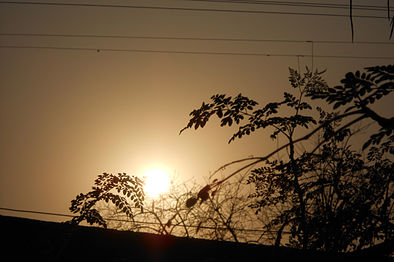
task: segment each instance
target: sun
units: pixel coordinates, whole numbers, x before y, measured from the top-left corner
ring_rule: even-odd
[[[145,183],[144,190],[146,195],[152,198],[156,198],[157,197],[161,194],[167,192],[170,186],[170,179],[169,175],[165,170],[161,169],[151,169],[147,171],[144,173]]]

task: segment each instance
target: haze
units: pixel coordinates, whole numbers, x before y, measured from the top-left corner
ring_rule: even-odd
[[[187,124],[189,112],[200,106],[202,101],[208,101],[211,95],[219,93],[234,95],[241,93],[258,101],[262,104],[280,98],[283,91],[288,90],[288,67],[305,69],[312,66],[312,58],[299,55],[312,55],[312,44],[305,41],[351,41],[349,17],[341,17],[156,9],[4,4],[0,2],[0,55],[0,207],[67,213],[70,200],[78,193],[87,191],[98,174],[105,172],[123,172],[139,175],[145,170],[158,165],[170,170],[182,179],[194,179],[201,181],[222,164],[250,155],[263,155],[275,147],[267,136],[252,136],[228,145],[227,141],[235,129],[221,128],[213,122],[199,132],[187,131],[179,136],[179,131]],[[388,19],[355,18],[355,42],[366,41],[383,42],[387,44],[334,44],[314,42],[313,47],[313,68],[327,69],[326,78],[330,85],[337,84],[346,72],[358,70],[368,66],[394,63],[393,40],[389,40],[390,29]],[[245,10],[262,10],[280,12],[300,12],[349,14],[347,10],[240,4],[162,0],[164,1],[94,1],[102,4]],[[297,40],[302,42],[247,42],[200,40],[113,38],[94,37],[12,36],[3,34],[40,34],[133,36]],[[377,112],[392,114],[393,107],[391,103],[377,105]],[[386,12],[354,10],[354,14],[386,16]],[[386,1],[352,1],[356,4],[385,6]],[[60,49],[14,48],[18,46],[64,47]],[[237,55],[238,53],[281,54],[281,56]],[[370,57],[386,57],[386,59],[344,58],[340,56]],[[324,3],[343,3],[343,1],[314,1]],[[135,52],[136,48],[153,52]],[[334,59],[320,56],[339,56]],[[202,53],[227,53],[219,55]],[[156,51],[175,51],[179,53]]]

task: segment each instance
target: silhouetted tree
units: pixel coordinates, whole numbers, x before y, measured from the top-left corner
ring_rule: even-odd
[[[271,138],[275,140],[281,136],[287,140],[284,144],[265,156],[244,158],[225,164],[210,176],[213,180],[199,190],[186,186],[183,191],[178,187],[160,199],[148,203],[144,202],[143,183],[139,178],[120,173],[115,175],[105,173],[97,178],[91,192],[80,194],[71,202],[70,210],[76,215],[71,222],[78,224],[85,220],[89,223],[107,227],[107,220],[102,216],[103,210],[96,206],[101,201],[112,203],[130,225],[128,229],[213,239],[251,242],[251,237],[244,234],[246,228],[262,224],[264,232],[253,242],[260,242],[263,236],[271,237],[276,245],[285,244],[300,248],[330,251],[351,251],[370,246],[380,241],[393,241],[393,163],[387,155],[394,153],[393,140],[394,118],[385,118],[371,109],[370,105],[393,92],[394,65],[365,68],[366,72],[347,73],[339,86],[330,89],[322,77],[323,72],[312,72],[308,70],[303,74],[291,69],[289,80],[297,94],[285,92],[280,102],[271,102],[259,108],[257,102],[240,94],[234,98],[224,95],[212,95],[212,101],[191,112],[191,119],[184,129],[204,127],[212,116],[217,116],[222,126],[239,125],[238,131],[230,138],[229,143],[246,135],[250,135],[260,129],[272,128]],[[351,128],[362,120],[367,120],[378,125],[379,129],[364,142],[363,150],[369,149],[366,158],[350,147]],[[334,112],[328,113],[318,107],[315,111],[307,99],[316,99],[334,104]],[[254,186],[254,192],[247,198],[242,186],[243,177],[239,174],[249,174],[248,183]],[[215,178],[227,166],[244,163],[239,169],[219,179]],[[280,159],[272,159],[275,154],[286,149],[287,156]],[[302,142],[308,142],[301,151],[295,147]],[[137,218],[141,218],[145,223],[140,224]],[[238,176],[239,180],[229,179]],[[251,210],[257,215],[252,217]]]
[[[257,211],[274,209],[278,211],[266,225],[266,230],[276,230],[276,244],[280,244],[283,230],[289,230],[291,234],[287,244],[297,247],[330,251],[346,251],[358,249],[371,245],[379,240],[392,240],[393,236],[392,212],[393,204],[393,164],[385,155],[394,153],[392,142],[394,138],[392,134],[394,119],[382,117],[370,108],[371,104],[393,92],[394,65],[365,68],[366,72],[347,73],[341,85],[330,89],[321,76],[323,72],[312,72],[308,70],[303,75],[290,68],[290,84],[297,91],[296,95],[285,92],[282,101],[269,103],[263,107],[256,108],[259,103],[240,94],[234,98],[224,95],[211,96],[212,102],[201,106],[190,113],[191,119],[184,129],[204,127],[212,116],[218,116],[222,126],[240,125],[238,131],[230,138],[229,143],[264,128],[274,129],[270,138],[275,139],[282,135],[288,142],[264,157],[251,157],[234,161],[220,167],[217,172],[230,165],[242,163],[246,164],[223,179],[214,181],[201,189],[197,195],[189,199],[187,203],[191,208],[199,198],[202,202],[208,199],[209,194],[226,181],[240,172],[257,164],[261,166],[251,171],[249,182],[255,184],[256,192],[252,195],[257,201],[252,205]],[[363,150],[369,147],[368,162],[364,162],[361,155],[352,150],[344,141],[349,139],[351,133],[350,128],[364,119],[372,120],[380,126],[379,130],[364,143]],[[314,116],[312,107],[306,100],[308,98],[324,100],[334,104],[334,109],[344,109],[329,114],[317,107],[320,117],[318,122]],[[295,145],[320,135],[318,143],[301,152],[296,152]],[[286,148],[288,159],[272,160],[272,156]],[[307,134],[298,138],[295,136],[296,130]],[[279,113],[283,109],[292,114]],[[312,127],[312,131],[306,131]]]

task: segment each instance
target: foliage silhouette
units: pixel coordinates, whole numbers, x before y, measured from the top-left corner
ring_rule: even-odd
[[[246,135],[250,135],[259,129],[269,128],[273,130],[270,136],[274,140],[281,136],[285,137],[288,142],[264,157],[251,157],[234,161],[220,167],[214,174],[233,164],[248,163],[219,181],[214,181],[203,188],[197,196],[203,202],[202,193],[206,194],[240,172],[258,164],[262,166],[251,171],[249,182],[255,185],[256,191],[251,197],[257,199],[252,206],[257,213],[263,210],[275,208],[279,212],[269,218],[266,229],[276,231],[276,244],[280,245],[284,229],[290,230],[291,235],[287,243],[295,247],[333,251],[346,251],[359,249],[373,244],[378,240],[392,240],[393,236],[392,212],[393,202],[393,164],[385,155],[394,153],[392,145],[393,137],[394,118],[385,118],[379,115],[370,108],[371,104],[393,92],[394,65],[368,67],[365,72],[348,73],[342,81],[342,85],[330,89],[322,77],[323,72],[312,72],[308,70],[302,75],[291,68],[289,80],[292,87],[298,91],[296,95],[285,92],[280,102],[271,102],[261,108],[257,108],[258,103],[240,94],[234,98],[224,95],[215,95],[211,97],[212,103],[203,103],[200,108],[192,111],[190,120],[181,133],[190,128],[203,128],[212,116],[219,117],[222,126],[239,125],[238,131],[230,138],[229,143]],[[379,130],[364,143],[363,149],[369,148],[368,159],[369,163],[364,162],[360,154],[351,150],[347,144],[352,134],[350,127],[364,119],[372,120],[380,126]],[[326,113],[320,108],[315,109],[320,113],[319,120],[315,119],[312,107],[305,99],[318,99],[334,104],[334,110],[343,109],[343,112]],[[318,136],[318,144],[302,152],[296,152],[295,148],[296,144],[310,139],[313,135]],[[285,149],[289,152],[286,160],[270,160],[273,155]],[[307,134],[299,138],[295,138],[295,131],[300,129]],[[294,112],[288,115],[278,113],[283,109]],[[196,203],[190,200],[189,206]]]
[[[97,224],[104,227],[107,227],[107,223],[98,210],[95,208],[97,203],[102,200],[108,203],[110,201],[119,209],[129,217],[133,217],[132,205],[128,201],[126,197],[132,201],[133,201],[134,207],[143,210],[144,191],[143,190],[143,182],[137,177],[130,176],[125,173],[119,173],[116,175],[105,173],[98,176],[94,183],[97,186],[93,186],[91,191],[85,194],[82,193],[77,195],[75,199],[71,201],[70,211],[75,214],[80,213],[69,222],[73,224],[78,224],[85,220],[90,224]],[[117,194],[110,192],[115,190]],[[120,195],[122,192],[123,196]]]
[[[258,230],[254,230],[262,225],[255,215],[253,210],[247,207],[252,203],[248,196],[252,191],[252,187],[246,184],[246,174],[238,176],[236,180],[223,184],[217,194],[211,195],[201,204],[194,205],[194,208],[188,208],[184,203],[191,197],[197,202],[196,194],[201,185],[191,182],[181,182],[175,179],[171,184],[169,191],[154,199],[148,198],[144,200],[144,212],[135,211],[132,218],[129,217],[111,203],[100,202],[97,206],[97,210],[106,219],[108,228],[114,228],[122,230],[135,231],[174,235],[178,236],[240,242],[269,243],[270,239],[262,232]]]
[[[394,166],[388,155],[393,153],[393,118],[384,118],[370,108],[372,104],[393,92],[394,65],[365,68],[366,72],[347,73],[339,86],[330,89],[322,77],[324,72],[306,70],[303,74],[289,68],[289,81],[295,93],[285,92],[282,99],[259,108],[257,102],[242,95],[231,97],[222,94],[211,96],[212,103],[203,103],[200,108],[192,111],[190,120],[180,133],[190,128],[203,128],[213,116],[219,117],[221,127],[238,125],[238,131],[229,139],[229,143],[262,129],[271,128],[270,138],[274,140],[284,136],[286,143],[264,156],[255,156],[233,161],[222,166],[212,174],[212,179],[228,166],[244,163],[239,169],[221,178],[216,178],[195,193],[188,191],[170,195],[162,199],[167,204],[157,208],[154,201],[143,211],[144,201],[143,183],[140,179],[121,173],[114,175],[106,173],[99,175],[92,190],[86,194],[79,194],[71,203],[70,211],[77,215],[69,222],[78,224],[83,221],[107,227],[107,222],[97,204],[102,200],[115,206],[116,212],[124,215],[132,224],[131,230],[147,229],[162,234],[177,234],[185,236],[202,236],[214,239],[240,241],[242,232],[236,225],[246,226],[245,221],[252,225],[250,213],[244,211],[248,205],[263,224],[264,234],[270,235],[276,245],[286,244],[294,247],[335,252],[358,250],[372,245],[379,241],[393,241],[393,193]],[[368,149],[367,162],[361,152],[354,151],[350,145],[350,140],[355,131],[350,128],[362,120],[369,120],[379,126],[379,130],[364,142],[363,150]],[[249,175],[247,182],[255,188],[249,199],[239,197],[241,180],[231,183],[229,179],[243,173]],[[334,110],[342,110],[329,113],[318,107],[314,110],[312,103],[315,99],[333,105]],[[143,217],[144,221],[157,222],[141,228],[135,220],[135,216]],[[309,141],[314,137],[317,143],[311,143],[303,150],[296,150],[296,144]],[[271,159],[275,154],[286,149],[287,156],[282,159]],[[300,132],[306,134],[297,138]],[[205,229],[214,230],[209,234]]]
[[[355,115],[359,115],[357,118],[347,123],[336,131],[332,129],[332,135],[357,123],[366,118],[371,118],[379,123],[385,123],[378,134],[372,136],[364,145],[364,149],[372,143],[376,145],[380,144],[383,137],[391,134],[394,124],[394,118],[386,119],[380,116],[362,103],[367,101],[371,104],[385,96],[389,95],[393,90],[394,68],[393,64],[388,66],[366,68],[371,72],[370,77],[376,76],[380,77],[374,84],[374,88],[360,88],[361,85],[370,85],[367,81],[357,81],[357,78],[353,81],[343,87],[339,86],[333,88],[329,88],[324,80],[321,76],[324,72],[317,72],[312,73],[308,68],[303,77],[297,72],[290,68],[290,75],[289,80],[293,88],[299,89],[299,94],[300,98],[307,97],[314,99],[337,99],[338,101],[334,105],[334,109],[341,107],[353,101],[354,105],[346,108],[343,113],[336,112],[331,118],[319,123],[314,129],[302,137],[294,139],[267,155],[262,157],[251,157],[234,161],[224,165],[215,171],[213,175],[229,165],[246,161],[255,160],[254,164],[264,161],[280,151],[289,147],[291,143],[295,144],[306,140],[332,122],[347,118]],[[216,115],[221,121],[221,126],[231,126],[234,122],[237,124],[247,116],[249,123],[238,128],[238,132],[233,135],[228,142],[230,143],[236,139],[254,132],[260,128],[265,128],[270,127],[275,129],[270,138],[275,138],[279,133],[287,137],[286,131],[293,129],[298,125],[308,128],[311,123],[315,125],[316,121],[311,116],[301,115],[299,111],[306,110],[310,110],[311,106],[307,103],[296,98],[291,94],[285,92],[283,101],[277,102],[272,102],[260,109],[253,110],[258,103],[240,94],[234,98],[224,95],[215,95],[211,97],[212,103],[208,104],[203,102],[201,107],[192,111],[190,114],[191,118],[188,123],[180,132],[180,134],[189,128],[197,129],[200,127],[204,127],[211,117]],[[271,116],[278,113],[278,108],[284,104],[295,109],[296,114],[288,117],[283,117]],[[346,101],[346,95],[341,91],[350,89],[357,96],[357,100]],[[369,90],[373,90],[372,94],[363,100],[359,96]],[[212,190],[223,181],[215,181],[211,186]],[[348,73],[346,78],[340,82],[345,83],[350,75],[360,75],[358,74]],[[229,178],[238,172],[236,171],[227,178]],[[330,98],[328,96],[329,92],[333,93]],[[393,136],[386,138],[391,141]],[[384,81],[382,86],[378,85]],[[353,91],[363,89],[357,92]],[[294,130],[290,133],[294,134]]]
[[[365,68],[367,72],[361,73],[357,71],[354,73],[350,72],[346,74],[345,78],[341,80],[342,85],[322,90],[323,89],[314,90],[308,94],[313,99],[324,99],[330,104],[334,103],[333,109],[345,107],[345,112],[352,112],[360,114],[366,118],[370,118],[376,121],[381,127],[378,133],[372,135],[370,139],[365,142],[363,149],[367,148],[371,144],[379,145],[384,137],[393,140],[393,136],[388,138],[391,134],[394,127],[394,117],[389,118],[385,118],[379,115],[367,106],[388,95],[394,89],[394,85],[393,81],[394,77],[394,65],[389,65],[387,66],[378,66]]]
[[[104,173],[95,180],[95,185],[89,193],[77,195],[71,202],[70,210],[77,215],[69,223],[78,224],[84,221],[92,225],[96,225],[124,230],[148,232],[160,234],[167,234],[180,236],[204,238],[213,240],[240,241],[260,241],[261,237],[252,231],[244,230],[253,224],[260,223],[255,218],[252,210],[247,208],[250,203],[247,197],[248,193],[244,189],[246,182],[245,177],[240,176],[239,180],[224,184],[220,188],[220,192],[209,196],[207,187],[205,193],[193,194],[201,185],[186,183],[180,184],[173,181],[170,190],[158,198],[152,199],[145,199],[142,190],[143,182],[136,177],[129,176],[123,173],[115,175]],[[189,199],[198,202],[197,195],[201,199],[200,204],[191,209],[184,204]]]
[[[368,163],[363,161],[361,154],[351,150],[347,143],[352,133],[348,131],[341,134],[341,138],[331,136],[316,153],[302,153],[293,161],[267,161],[263,167],[252,170],[249,182],[255,184],[256,192],[251,196],[257,199],[252,206],[258,212],[264,211],[267,207],[280,206],[282,211],[273,216],[267,226],[268,230],[278,230],[276,241],[279,245],[281,238],[281,230],[287,227],[291,234],[289,242],[292,246],[331,251],[346,251],[350,249],[358,249],[372,244],[377,239],[392,239],[393,225],[390,221],[393,194],[392,189],[394,164],[380,154]],[[304,207],[300,205],[301,197],[294,198],[298,186],[302,192]],[[321,139],[327,136],[326,131],[331,132],[331,127],[327,127],[322,134]],[[298,179],[296,183],[293,167],[296,166]]]

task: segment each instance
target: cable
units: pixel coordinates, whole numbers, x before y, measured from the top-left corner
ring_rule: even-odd
[[[75,216],[64,214],[51,212],[47,212],[30,210],[14,209],[10,208],[0,207],[0,210],[16,212],[21,213],[29,213],[34,214],[47,215],[65,217],[73,218]],[[160,225],[163,225],[158,222],[140,221],[133,221],[124,219],[106,218],[105,220],[109,221],[120,222],[134,223],[139,224]],[[172,226],[179,227],[185,227],[205,229],[212,229],[216,230],[221,228],[212,227],[208,226],[185,225],[176,225],[176,224]],[[260,229],[240,228],[232,228],[232,229],[237,231],[258,232],[270,232],[265,230]]]
[[[182,0],[188,2],[197,2],[220,3],[225,3],[234,4],[232,3],[241,4],[263,5],[280,6],[302,7],[321,8],[344,9],[349,9],[349,5],[347,4],[320,3],[314,2],[294,2],[288,1],[290,2],[280,1],[263,1],[241,0]],[[388,7],[387,6],[365,5],[353,5],[353,9],[357,10],[378,11],[387,11]],[[389,8],[389,10],[394,10],[394,8]]]
[[[353,44],[384,45],[394,45],[394,42],[365,41],[354,42],[346,41],[324,40],[300,40],[278,39],[264,39],[242,38],[213,38],[191,37],[183,37],[161,36],[149,36],[127,35],[109,35],[87,34],[57,34],[35,33],[0,33],[0,36],[19,37],[51,37],[74,38],[99,38],[122,39],[134,39],[157,40],[171,40],[194,41],[212,41],[235,42],[268,42],[291,43],[306,43],[327,44]]]
[[[281,54],[259,53],[249,53],[227,52],[219,52],[197,51],[158,50],[148,49],[125,49],[103,48],[94,48],[76,47],[42,46],[27,46],[5,45],[0,45],[0,48],[21,49],[32,49],[53,50],[82,51],[105,52],[123,52],[146,53],[178,54],[203,55],[236,56],[253,56],[276,57],[312,57],[312,55],[306,54]],[[313,58],[346,59],[365,59],[388,60],[394,60],[394,57],[365,56],[352,56],[330,55],[314,55]]]
[[[111,8],[118,8],[141,9],[161,10],[178,11],[185,11],[208,12],[213,12],[236,13],[259,14],[291,15],[315,16],[338,17],[344,17],[348,18],[350,16],[346,14],[324,13],[318,13],[296,12],[271,11],[255,10],[247,10],[225,9],[203,8],[197,8],[175,7],[151,6],[123,5],[96,4],[78,3],[69,3],[37,2],[31,2],[25,1],[21,2],[9,1],[2,1],[0,4],[27,5],[56,6],[81,7],[88,7]],[[383,19],[387,19],[387,16],[367,15],[355,15],[352,17],[357,18]]]
[[[46,212],[39,211],[27,210],[16,209],[0,207],[0,210],[10,211],[14,212],[29,213],[35,214],[48,215],[56,216],[67,217],[74,217],[73,215],[61,214],[60,213]]]

